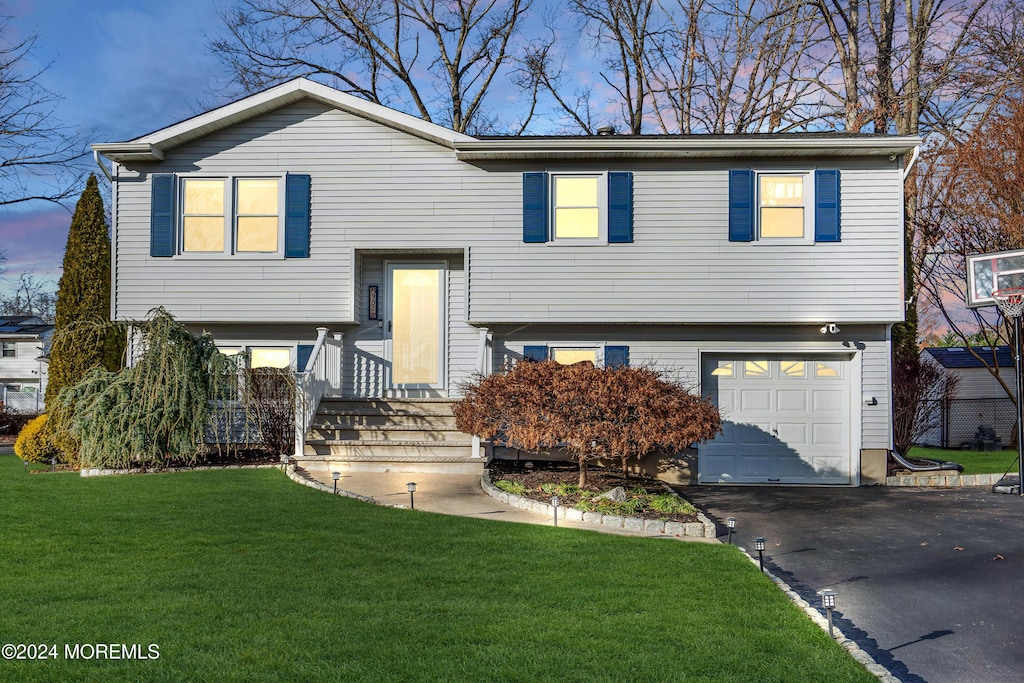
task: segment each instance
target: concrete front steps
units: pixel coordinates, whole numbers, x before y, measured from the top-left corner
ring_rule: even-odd
[[[453,401],[446,399],[325,399],[321,403],[316,416],[307,434],[304,455],[298,463],[303,469],[348,472],[421,472],[467,474],[481,474],[485,459],[473,457],[472,437],[457,430],[452,412]]]

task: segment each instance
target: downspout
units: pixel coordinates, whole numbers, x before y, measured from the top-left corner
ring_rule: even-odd
[[[94,150],[94,160],[101,170],[103,174],[109,182],[113,183],[113,178],[111,172],[101,160],[100,153],[96,150]]]
[[[920,144],[914,146],[911,158],[908,164],[904,170],[903,176],[903,180],[906,180],[919,157],[920,151]]]

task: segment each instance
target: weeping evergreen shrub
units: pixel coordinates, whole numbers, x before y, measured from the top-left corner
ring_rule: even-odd
[[[235,376],[235,361],[218,352],[208,333],[197,337],[160,307],[152,311],[146,321],[132,323],[134,341],[142,351],[131,367],[113,373],[96,367],[80,382],[61,391],[54,411],[63,424],[69,424],[78,466],[115,468],[193,464],[205,451],[204,437],[210,421],[210,398],[225,396],[224,385],[229,385]]]

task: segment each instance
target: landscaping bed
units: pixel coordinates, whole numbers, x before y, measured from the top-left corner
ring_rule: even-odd
[[[694,507],[670,491],[657,479],[640,476],[623,476],[622,471],[589,466],[586,490],[578,488],[579,468],[575,463],[546,461],[524,462],[495,460],[490,464],[489,473],[492,484],[501,491],[549,504],[553,496],[558,496],[560,507],[574,508],[586,512],[596,512],[608,515],[680,522],[697,522],[701,521]],[[598,497],[619,487],[624,491],[625,500],[618,501]]]

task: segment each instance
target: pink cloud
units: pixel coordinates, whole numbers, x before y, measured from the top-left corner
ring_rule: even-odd
[[[15,278],[23,272],[31,271],[41,277],[59,277],[68,233],[71,221],[71,213],[59,207],[43,207],[35,210],[0,214],[0,250],[6,254],[6,277]]]

